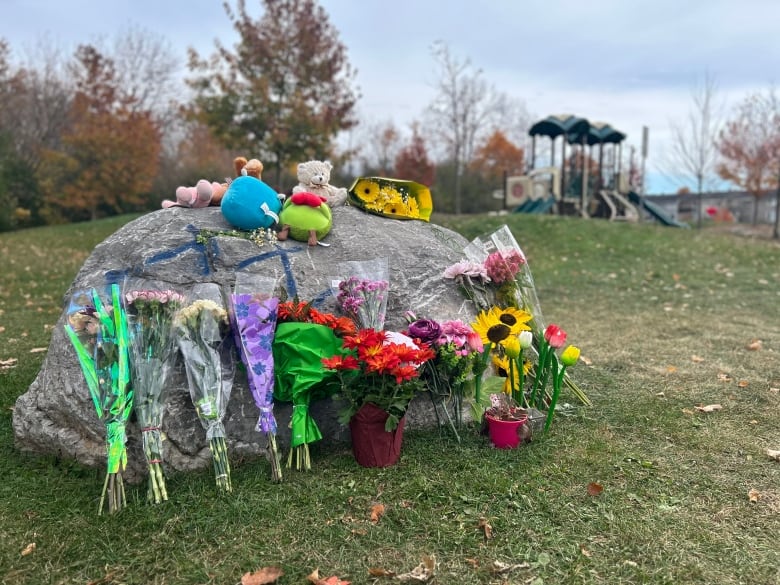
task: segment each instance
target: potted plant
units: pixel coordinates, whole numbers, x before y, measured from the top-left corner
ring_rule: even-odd
[[[325,368],[336,372],[342,388],[336,396],[342,400],[344,405],[339,414],[339,422],[349,425],[352,438],[353,452],[358,463],[366,467],[385,467],[395,464],[399,458],[406,412],[411,401],[425,386],[419,378],[419,366],[434,357],[435,353],[427,346],[418,346],[409,338],[401,334],[371,329],[361,329],[356,334],[346,336],[343,341],[342,352],[330,358],[323,358],[322,362]]]
[[[526,409],[522,408],[506,393],[495,393],[490,395],[491,406],[485,410],[484,417],[490,439],[495,447],[505,449],[517,448],[522,442],[530,441],[531,433],[528,423],[528,413]]]

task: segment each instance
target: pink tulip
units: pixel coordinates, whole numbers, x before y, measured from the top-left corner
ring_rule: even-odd
[[[562,347],[565,343],[567,335],[566,332],[556,325],[552,324],[545,328],[544,337],[551,347],[556,349]]]

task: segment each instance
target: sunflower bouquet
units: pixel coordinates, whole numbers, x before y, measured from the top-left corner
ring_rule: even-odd
[[[532,319],[531,313],[512,307],[505,308],[493,307],[487,311],[480,311],[471,327],[479,334],[485,346],[485,354],[490,354],[494,370],[498,377],[505,378],[502,391],[512,403],[527,410],[547,411],[544,426],[545,432],[550,427],[564,380],[566,368],[576,363],[580,354],[579,348],[570,345],[561,351],[560,355],[556,352],[565,345],[567,334],[555,324],[547,326],[539,343],[538,354],[533,351],[533,334],[529,325]]]
[[[353,183],[349,190],[349,201],[354,205],[372,213],[397,219],[416,219],[429,221],[433,206],[430,191],[426,186],[412,181],[375,177],[358,177]]]

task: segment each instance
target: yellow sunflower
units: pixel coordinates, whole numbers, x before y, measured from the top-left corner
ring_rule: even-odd
[[[499,356],[494,354],[492,357],[492,362],[499,377],[503,377],[506,378],[501,391],[511,396],[513,386],[510,382],[509,375],[510,368],[509,363],[509,358],[506,356]],[[534,365],[528,360],[524,360],[523,365],[523,372],[525,378],[528,374]],[[514,387],[519,386],[520,377],[519,372],[515,367],[514,370]]]
[[[495,345],[500,343],[514,333],[511,326],[501,321],[502,310],[497,307],[493,307],[487,311],[482,311],[477,315],[476,319],[471,325],[475,332],[479,334],[484,345],[488,344]]]
[[[526,311],[513,307],[506,307],[508,308],[498,309],[499,313],[498,319],[502,323],[510,327],[513,335],[519,335],[520,331],[531,330],[531,327],[526,323],[532,319],[532,315]]]
[[[414,197],[409,197],[406,202],[407,212],[407,216],[415,219],[420,217],[419,207],[417,202]]]
[[[375,201],[379,195],[380,188],[377,182],[366,179],[361,179],[355,185],[353,191],[356,196],[361,200],[367,203]]]

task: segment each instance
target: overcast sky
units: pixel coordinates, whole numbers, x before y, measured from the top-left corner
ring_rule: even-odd
[[[433,41],[443,41],[457,60],[469,60],[496,89],[524,102],[535,120],[557,113],[571,113],[596,121],[604,121],[628,134],[627,144],[640,145],[643,125],[649,127],[648,190],[655,193],[672,187],[659,173],[669,143],[670,121],[682,121],[690,109],[692,88],[708,73],[717,81],[719,95],[729,108],[751,93],[765,92],[776,83],[780,61],[780,0],[489,0],[466,2],[459,0],[320,0],[348,51],[349,62],[358,70],[356,82],[362,96],[359,106],[361,119],[374,122],[393,120],[400,128],[421,117],[424,109],[433,99],[436,68],[430,50]],[[212,53],[215,37],[230,45],[237,39],[218,0],[0,0],[0,36],[8,40],[15,54],[21,54],[43,38],[70,53],[76,44],[118,35],[130,25],[164,36],[183,60],[187,46],[193,46],[204,56]],[[261,15],[260,0],[246,0],[251,14]]]

